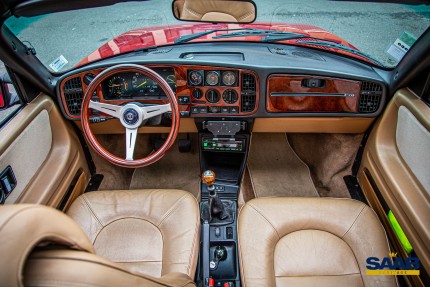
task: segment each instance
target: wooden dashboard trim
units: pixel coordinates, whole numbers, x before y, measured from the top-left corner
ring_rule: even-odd
[[[211,107],[215,106],[220,107],[229,107],[238,106],[240,112],[241,106],[242,74],[251,74],[255,77],[256,85],[255,106],[252,112],[241,112],[232,114],[228,113],[204,113],[194,114],[193,117],[210,116],[231,116],[238,117],[252,115],[258,110],[260,93],[259,86],[259,77],[254,71],[245,69],[231,68],[200,65],[179,65],[175,64],[171,65],[149,65],[144,65],[144,66],[152,69],[157,68],[173,68],[177,82],[176,85],[176,97],[184,95],[190,96],[191,102],[190,104],[179,104],[179,111],[186,111],[190,112],[191,107]],[[238,75],[238,86],[234,87],[228,86],[188,86],[188,70],[204,70],[227,71],[236,71]],[[70,119],[77,120],[81,117],[80,116],[71,114],[67,105],[64,89],[65,83],[69,80],[78,77],[80,78],[82,85],[82,92],[84,95],[88,87],[84,82],[84,76],[87,74],[92,74],[97,75],[109,67],[85,71],[71,75],[63,79],[59,85],[61,102],[64,108],[63,110]],[[206,101],[205,97],[193,103],[192,92],[194,88],[200,88],[204,93],[209,89],[213,88],[218,90],[221,95],[221,99],[216,103],[210,103]],[[222,98],[222,93],[228,89],[234,89],[238,94],[239,98],[237,102],[233,104],[226,103]],[[101,87],[98,87],[96,93],[101,102],[107,101],[112,104],[120,105],[130,100],[104,100],[103,93]],[[169,101],[159,100],[136,100],[150,104],[165,104]]]
[[[328,77],[302,75],[274,74],[268,77],[267,83],[266,106],[267,111],[271,113],[296,112],[326,112],[353,113],[357,112],[360,93],[361,82],[359,81]],[[308,79],[315,79],[325,81],[324,87],[318,88],[302,87],[302,81]]]
[[[370,126],[375,119],[371,117],[275,117],[271,118],[255,118],[252,132],[289,133],[364,133]]]

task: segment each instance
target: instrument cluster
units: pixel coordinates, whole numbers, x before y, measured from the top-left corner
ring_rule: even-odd
[[[166,100],[167,98],[161,87],[156,82],[142,74],[138,73],[119,73],[121,74],[116,74],[105,80],[102,84],[103,97],[107,100],[128,99],[133,98],[157,100]],[[159,75],[165,79],[174,92],[176,91],[176,80],[173,68],[153,68]]]

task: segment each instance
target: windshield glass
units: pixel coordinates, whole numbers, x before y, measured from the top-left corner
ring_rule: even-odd
[[[171,0],[127,2],[105,7],[55,13],[33,17],[11,17],[4,23],[24,44],[35,49],[36,55],[45,66],[53,72],[63,72],[89,62],[134,50],[157,46],[176,45],[184,42],[221,41],[244,41],[253,42],[257,45],[267,45],[267,42],[290,45],[298,45],[331,51],[364,60],[370,63],[388,68],[395,67],[417,39],[423,34],[430,24],[430,5],[411,5],[383,3],[315,0],[314,1],[282,0],[254,0],[257,7],[257,20],[251,24],[214,24],[178,21],[173,17]],[[221,30],[184,40],[184,36],[210,30]],[[236,34],[241,31],[232,29],[261,30],[256,32]],[[268,33],[276,30],[278,33]]]

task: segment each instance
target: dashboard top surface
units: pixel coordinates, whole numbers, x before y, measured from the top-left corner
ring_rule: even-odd
[[[228,43],[198,43],[156,48],[132,52],[96,62],[67,73],[61,77],[57,84],[57,91],[60,102],[62,95],[62,87],[66,79],[70,78],[79,73],[102,70],[113,65],[129,63],[168,68],[174,68],[177,81],[179,69],[183,74],[179,80],[187,82],[176,86],[177,97],[181,94],[191,96],[190,101],[196,100],[192,95],[195,87],[189,82],[189,71],[202,70],[202,76],[206,82],[207,72],[215,71],[221,79],[223,77],[222,71],[230,70],[229,76],[233,78],[232,74],[239,79],[231,81],[240,81],[242,76],[242,70],[255,75],[258,88],[256,109],[251,112],[236,115],[239,116],[261,117],[318,116],[373,117],[379,115],[386,101],[386,85],[383,79],[384,71],[353,59],[323,51],[302,47],[272,44]],[[275,74],[296,75],[301,76],[335,78],[354,81],[368,81],[380,84],[383,91],[377,110],[371,113],[361,114],[352,110],[348,114],[341,111],[328,109],[323,111],[314,110],[283,111],[279,111],[275,114],[265,108],[271,92],[267,90],[269,77]],[[219,108],[229,105],[228,101],[223,102],[223,94],[227,88],[216,84],[215,92],[219,93]],[[242,89],[240,82],[234,82],[230,89],[241,98]],[[211,101],[205,96],[210,85],[202,84],[203,96],[207,99],[206,103],[210,109]],[[135,79],[134,88],[143,83],[144,79]],[[133,75],[130,75],[129,85],[133,85]],[[146,87],[145,94],[150,95],[150,87]],[[63,113],[65,113],[65,108],[63,104]],[[215,98],[212,94],[209,99]],[[163,95],[158,95],[161,100]],[[232,97],[230,92],[228,99]],[[105,91],[109,89],[105,87]]]

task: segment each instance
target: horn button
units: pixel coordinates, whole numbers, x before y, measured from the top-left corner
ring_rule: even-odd
[[[135,125],[139,120],[139,113],[133,108],[129,108],[125,110],[123,114],[123,119],[126,124],[131,125]]]

